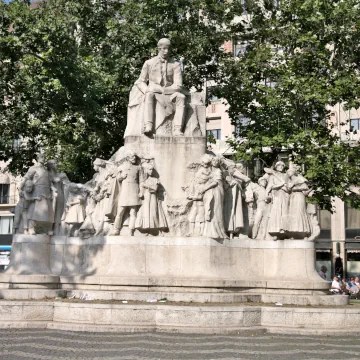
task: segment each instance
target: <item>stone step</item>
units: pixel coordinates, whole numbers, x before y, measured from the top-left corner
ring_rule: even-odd
[[[287,305],[314,306],[343,306],[348,304],[349,300],[348,296],[326,295],[306,295],[253,293],[239,292],[193,292],[189,291],[183,292],[159,291],[106,291],[87,289],[58,290],[54,289],[0,289],[0,298],[7,300],[29,300],[54,299],[57,297],[64,297],[90,301],[113,301],[117,302],[126,301],[140,302],[144,303],[151,302],[158,302],[162,299],[166,299],[167,302],[182,303],[198,303],[233,304],[256,303]]]
[[[147,332],[152,331],[187,333],[214,333],[218,334],[265,331],[269,333],[319,335],[336,335],[355,334],[360,332],[360,314],[358,306],[347,306],[340,308],[328,307],[290,306],[282,307],[263,305],[225,304],[221,305],[213,304],[202,305],[196,304],[133,304],[101,303],[89,301],[80,302],[64,301],[12,301],[0,300],[1,328],[46,328],[70,331],[111,332]]]

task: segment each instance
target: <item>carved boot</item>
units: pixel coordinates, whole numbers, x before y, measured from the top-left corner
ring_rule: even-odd
[[[173,132],[173,136],[175,137],[184,136],[183,132],[181,131],[181,127],[179,126],[175,126]]]
[[[151,135],[153,131],[153,127],[151,123],[147,123],[146,125],[145,123],[144,134],[147,135]]]
[[[109,236],[118,236],[120,233],[120,229],[116,228],[115,228],[110,232]]]

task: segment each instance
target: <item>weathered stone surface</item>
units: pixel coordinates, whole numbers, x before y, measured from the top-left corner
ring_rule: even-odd
[[[262,330],[271,332],[282,333],[322,334],[352,332],[360,332],[358,310],[343,308],[314,308],[254,306],[181,306],[148,304],[150,305],[139,305],[95,304],[90,302],[82,303],[7,301],[2,300],[0,304],[0,314],[2,318],[0,327],[23,327],[46,323],[48,328],[58,329],[65,329],[64,324],[67,330],[80,331],[141,331],[148,329],[163,331],[172,331],[188,333],[205,333],[209,331],[213,333],[221,333],[241,331],[245,329]]]

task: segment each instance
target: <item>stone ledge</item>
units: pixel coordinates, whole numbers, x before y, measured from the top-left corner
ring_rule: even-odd
[[[234,248],[261,249],[314,249],[314,243],[312,242],[301,240],[288,240],[274,241],[254,240],[246,237],[233,239],[224,239],[218,240],[210,238],[194,237],[151,237],[129,236],[97,236],[87,239],[82,239],[78,237],[52,236],[50,242],[52,245],[76,245],[80,246],[97,245],[134,245],[157,246],[197,246],[195,247],[208,246]],[[27,237],[25,234],[23,239],[18,234],[19,242],[32,242],[31,239],[27,241]]]
[[[13,236],[13,243],[41,243],[46,244],[50,243],[51,236],[43,234],[34,235],[16,234],[14,235]]]
[[[285,289],[310,290],[321,290],[328,291],[329,287],[329,283],[324,281],[319,276],[319,281],[315,282],[303,281],[299,280],[295,281],[285,280],[273,280],[269,279],[263,280],[257,280],[225,279],[203,278],[177,278],[136,276],[132,277],[102,276],[89,276],[79,275],[77,276],[60,276],[60,280],[61,284],[84,284],[105,285],[138,286],[163,286],[180,287],[223,288],[242,288],[249,289],[254,288],[269,289]]]
[[[0,301],[0,313],[7,316],[0,323],[0,327],[14,328],[35,327],[76,331],[107,331],[124,332],[147,331],[165,331],[189,333],[235,333],[245,331],[265,331],[270,333],[313,334],[319,335],[334,334],[351,334],[360,333],[360,314],[358,309],[342,308],[328,308],[249,306],[242,305],[238,306],[193,306],[161,305],[107,304],[59,302]],[[336,322],[332,321],[336,317]]]
[[[147,290],[143,289],[131,290],[127,289],[110,291],[87,288],[75,289],[69,288],[60,290],[46,289],[0,289],[0,296],[5,300],[41,300],[46,298],[53,299],[60,293],[66,296],[74,296],[78,299],[85,294],[94,301],[114,301],[118,302],[123,300],[147,303],[145,302],[149,299],[160,299],[164,298],[173,303],[186,303],[209,304],[220,303],[230,307],[233,304],[244,304],[248,303],[263,304],[269,304],[280,303],[284,305],[307,306],[343,306],[348,305],[349,301],[348,296],[337,296],[313,294],[306,295],[288,294],[274,294],[231,291],[212,291],[208,292],[202,291],[193,291],[190,289],[179,289],[175,292],[174,289],[165,289],[157,290],[149,288]]]

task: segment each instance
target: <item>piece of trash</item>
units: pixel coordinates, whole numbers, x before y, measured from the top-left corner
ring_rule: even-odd
[[[283,304],[278,302],[274,304],[277,306],[283,306]]]
[[[168,299],[167,298],[163,298],[159,300],[159,302],[164,303],[168,301]]]
[[[63,298],[61,297],[56,297],[55,300],[63,300]]]
[[[82,295],[78,298],[81,300],[86,300],[84,301],[89,300],[93,300],[93,298],[89,295],[85,293],[86,294],[80,294]]]
[[[146,300],[148,301],[146,302],[153,303],[157,302],[157,299],[153,298],[151,298]]]
[[[122,303],[127,304],[128,302],[129,301],[123,300]]]
[[[73,294],[72,295],[67,298],[69,299],[73,299],[77,297],[75,296],[77,295]]]

